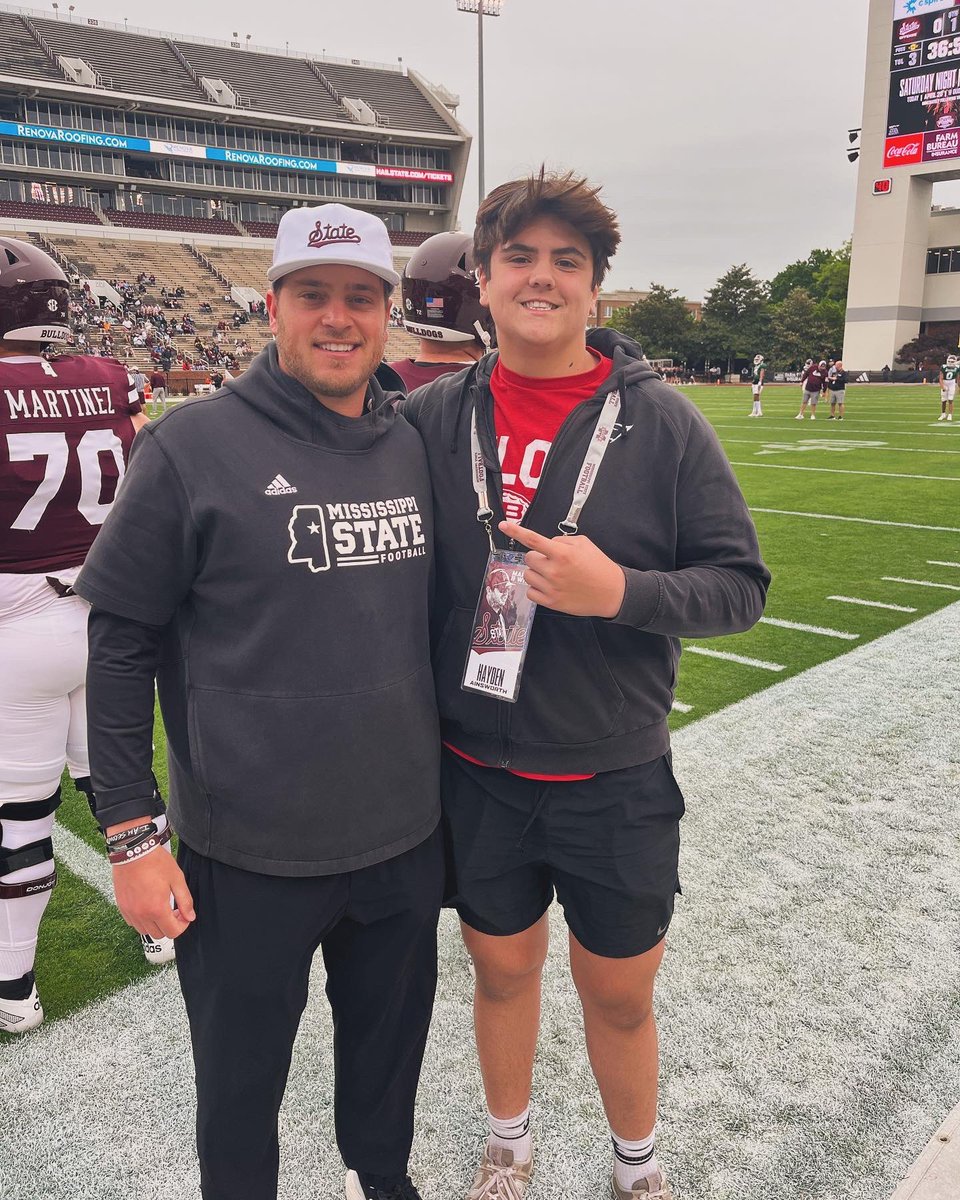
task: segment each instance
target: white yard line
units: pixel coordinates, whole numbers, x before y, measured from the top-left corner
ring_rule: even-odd
[[[948,450],[905,447],[869,445],[871,446],[851,446],[846,448],[844,453],[854,453],[858,452],[879,453],[895,452],[930,455],[945,455],[960,456],[960,450]],[[722,438],[723,445],[747,445],[762,446],[770,439],[744,439]],[[816,449],[822,446],[828,453],[838,453],[831,449],[831,441],[819,440],[816,448],[807,443],[804,453],[816,453]],[[795,443],[788,448],[784,448],[783,453],[796,453]]]
[[[686,714],[692,711],[693,706],[674,699],[672,706],[674,710],[682,714]]]
[[[927,565],[937,565],[945,567],[960,569],[960,563],[951,561],[933,560],[927,560]]]
[[[918,611],[915,607],[904,606],[859,598],[836,595],[831,595],[826,597],[829,600],[855,605],[877,608],[906,613],[914,613]]]
[[[704,647],[689,645],[685,644],[683,648],[685,653],[690,653],[774,672],[780,672],[786,669],[785,665],[779,664]]]
[[[753,512],[769,514],[821,520],[828,520],[925,531],[960,533],[960,527],[947,527],[847,516],[806,512],[791,510],[782,510],[765,507],[751,506],[749,511]]]
[[[848,469],[799,466],[801,465],[747,462],[730,460],[732,465],[736,467],[747,467],[761,469],[772,469],[805,472],[878,477],[893,479],[907,479],[925,481],[950,482],[960,482],[960,477],[936,476]]]
[[[828,628],[800,623],[769,617],[761,617],[759,622],[767,625],[819,635],[846,641],[854,641],[859,639],[860,634],[840,631]]]
[[[99,892],[112,904],[114,900],[111,869],[105,854],[99,854],[85,842],[58,822],[54,829],[55,857],[74,873]]]
[[[893,436],[889,427],[881,428],[868,428],[852,423],[848,426],[845,421],[844,437],[853,437],[867,434]],[[938,430],[934,433],[927,433],[916,427],[902,431],[902,435],[910,437],[941,438],[952,436],[952,425],[944,429],[935,423],[932,427]],[[766,431],[791,432],[802,432],[797,429],[796,418],[792,417],[789,425],[778,426],[768,422],[761,426],[751,426],[759,434]],[[746,431],[740,422],[710,421],[714,429],[733,428]],[[825,431],[824,440],[829,436]],[[960,424],[956,427],[960,430]]]
[[[960,585],[956,585],[908,578],[892,577],[883,576],[882,579],[889,582],[896,582],[901,584],[919,586],[951,591],[960,592]]]

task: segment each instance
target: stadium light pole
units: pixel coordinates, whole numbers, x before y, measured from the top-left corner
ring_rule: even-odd
[[[477,14],[478,62],[478,159],[479,199],[482,204],[485,195],[484,90],[483,24],[484,16],[496,17],[501,15],[503,0],[457,0],[458,11]]]

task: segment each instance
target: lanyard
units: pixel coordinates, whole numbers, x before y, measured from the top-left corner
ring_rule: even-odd
[[[610,442],[621,404],[620,392],[615,389],[607,395],[581,466],[570,507],[564,520],[558,524],[559,531],[568,537],[577,534],[579,517],[592,491],[596,476]],[[471,414],[471,446],[473,485],[478,501],[477,520],[484,526],[490,541],[491,551],[495,549],[492,534],[493,511],[490,506],[487,485],[487,473],[477,431],[476,412],[475,406]]]

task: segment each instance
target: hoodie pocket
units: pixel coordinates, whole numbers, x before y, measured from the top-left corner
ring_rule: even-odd
[[[510,704],[463,691],[461,685],[475,610],[458,608],[450,612],[435,653],[435,667],[441,716],[469,733],[498,736],[498,715],[502,712],[509,724],[509,739],[521,743],[576,745],[600,740],[621,730],[625,698],[607,664],[592,620],[565,616],[542,608],[537,612],[517,704]]]
[[[435,672],[438,701],[442,719],[455,723],[466,732],[488,735],[497,735],[497,711],[501,702],[462,690],[461,685],[472,635],[475,607],[467,608],[455,607],[449,614],[434,653]]]
[[[592,619],[572,617],[541,608],[537,613],[524,671],[519,700],[511,717],[510,734],[511,741],[525,743],[574,745],[598,741],[622,731],[622,720],[626,701],[607,663]]]
[[[437,805],[439,740],[431,670],[425,666],[410,676],[375,691],[335,695],[287,697],[192,689],[190,695],[191,757],[198,781],[213,796],[211,837],[220,844],[264,860],[319,862],[349,858],[399,841],[426,822]]]

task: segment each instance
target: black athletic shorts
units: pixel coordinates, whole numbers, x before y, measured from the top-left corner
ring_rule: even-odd
[[[536,923],[557,895],[570,930],[588,951],[603,957],[624,958],[647,952],[664,937],[672,917],[678,891],[679,822],[684,812],[684,800],[672,772],[669,754],[646,764],[599,774],[585,781],[541,782],[519,777],[501,769],[477,766],[444,748],[442,770],[442,800],[449,873],[448,906],[455,907],[464,923],[482,933],[504,936],[520,933]]]

